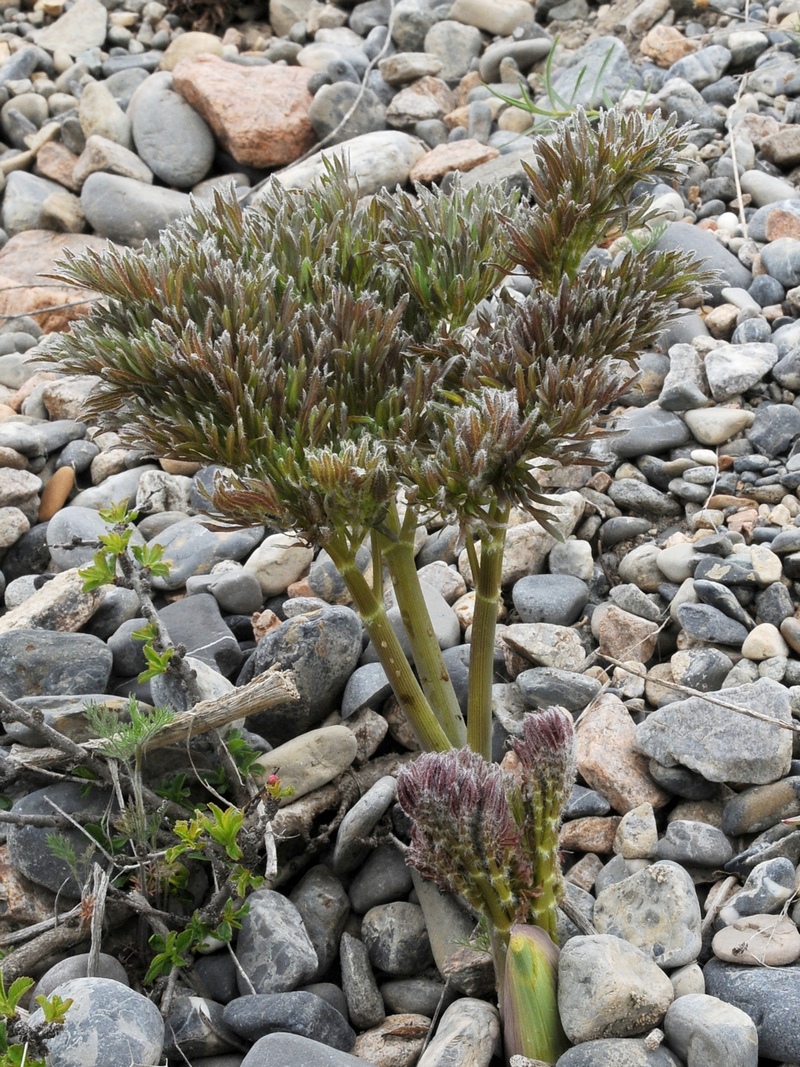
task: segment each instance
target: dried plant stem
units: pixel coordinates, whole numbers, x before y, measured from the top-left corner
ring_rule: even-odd
[[[2,969],[4,980],[7,986],[17,978],[28,974],[44,960],[55,954],[71,948],[87,937],[87,923],[75,913],[69,913],[75,916],[51,930],[44,932],[3,958]]]

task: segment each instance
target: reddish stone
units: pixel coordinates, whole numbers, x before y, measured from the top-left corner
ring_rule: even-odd
[[[57,182],[72,192],[80,192],[80,183],[76,182],[73,176],[73,169],[79,158],[60,142],[50,141],[42,146],[38,151],[34,167],[34,173],[41,176]]]
[[[761,150],[765,159],[782,169],[787,170],[795,166],[800,160],[800,129],[793,125],[786,125],[777,132],[767,137],[762,141]]]
[[[768,213],[765,225],[765,236],[768,243],[780,238],[787,237],[800,240],[800,216],[781,209],[774,209]]]
[[[413,182],[429,183],[438,181],[447,173],[451,171],[466,172],[481,164],[495,158],[500,154],[497,149],[484,145],[473,139],[466,139],[438,145],[412,166],[408,178]]]
[[[687,39],[680,30],[673,26],[656,25],[642,40],[639,47],[642,54],[650,58],[659,66],[665,69],[682,58],[695,52],[699,46],[698,41]]]
[[[262,169],[285,165],[296,160],[317,142],[308,114],[313,99],[307,88],[307,82],[313,72],[305,68],[275,65],[244,67],[229,63],[213,55],[205,54],[179,61],[173,72],[173,89],[182,95],[210,126],[220,144],[239,163]]]
[[[78,253],[89,248],[101,250],[108,246],[106,239],[84,234],[66,234],[43,230],[26,230],[12,237],[0,251],[0,320],[15,315],[31,314],[45,332],[60,331],[67,329],[71,321],[86,314],[90,304],[74,302],[93,298],[97,295],[88,289],[75,288],[50,280],[46,276],[55,270],[56,261],[63,259],[67,249]],[[62,307],[67,303],[75,306]]]

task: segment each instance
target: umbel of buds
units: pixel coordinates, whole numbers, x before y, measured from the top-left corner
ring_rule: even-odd
[[[563,808],[575,779],[574,731],[571,716],[561,708],[553,707],[527,715],[502,764],[492,764],[468,748],[423,754],[398,775],[398,800],[413,822],[408,862],[442,889],[460,896],[486,920],[507,1029],[509,1033],[525,1032],[525,1021],[506,1017],[520,1002],[518,997],[509,998],[506,963],[511,935],[516,924],[538,927],[549,940],[555,953],[557,907],[564,890],[558,855],[558,835]],[[544,995],[546,985],[552,997],[553,957],[531,951],[513,954],[513,988],[526,985],[521,976],[520,958],[539,961],[530,967],[530,983],[540,986],[539,995]],[[557,1034],[554,1042],[553,1028],[560,1028],[556,1014],[541,1042],[549,1049],[559,1045]],[[549,985],[540,977],[543,971],[551,976]]]

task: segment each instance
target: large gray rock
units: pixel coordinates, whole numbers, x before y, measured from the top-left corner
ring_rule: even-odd
[[[557,1067],[683,1067],[678,1058],[663,1045],[652,1049],[644,1038],[609,1038],[585,1042],[568,1050],[557,1060]]]
[[[270,890],[259,890],[248,897],[249,910],[243,921],[237,942],[236,955],[242,970],[238,978],[240,992],[243,996],[253,993],[274,993],[290,991],[307,982],[312,981],[318,967],[318,958],[297,908],[283,894]]]
[[[696,959],[701,949],[701,916],[699,903],[691,877],[680,865],[671,861],[659,861],[598,892],[594,910],[594,924],[599,933],[613,935],[636,945],[662,968],[680,967]]]
[[[285,670],[292,670],[301,702],[290,702],[249,718],[249,727],[261,734],[273,745],[278,745],[318,725],[335,706],[350,675],[356,667],[361,650],[361,623],[354,611],[344,607],[334,606],[290,619],[264,637],[241,673],[239,683],[247,681],[276,664]]]
[[[317,1067],[371,1067],[362,1058],[329,1047],[319,1042],[299,1035],[287,1033],[273,1033],[259,1039],[253,1046],[241,1062],[240,1067]]]
[[[164,1038],[164,1023],[156,1005],[145,996],[115,981],[104,978],[77,978],[58,986],[55,991],[62,999],[72,1001],[63,1026],[53,1039],[48,1040],[48,1067],[119,1067],[123,1064],[136,1064],[142,1067],[153,1067],[161,1063]],[[35,1028],[44,1025],[44,1013],[38,1008],[31,1014],[30,1025]]]
[[[558,975],[558,993],[559,1011],[565,1032],[573,1043],[602,1038],[636,1036],[660,1024],[675,995],[670,980],[648,955],[620,937],[603,935],[573,937],[567,941],[560,953]]]
[[[800,965],[777,967],[754,967],[728,963],[713,959],[703,968],[707,993],[741,1009],[751,1018],[757,1028],[759,1054],[769,1060],[792,1063],[800,1061],[800,1030],[796,1022],[800,1015]]]
[[[10,699],[14,700],[20,697],[45,695],[50,696],[105,692],[111,673],[113,658],[110,651],[101,640],[88,634],[68,633],[32,628],[0,634],[0,690]]]
[[[700,697],[691,697],[668,705],[655,711],[636,727],[636,747],[667,767],[680,764],[699,773],[708,781],[744,784],[765,784],[783,778],[789,771],[792,751],[792,736],[790,731],[720,706]],[[725,690],[721,697],[725,703],[752,710],[783,723],[791,723],[790,697],[787,688],[767,677],[753,683]]]
[[[688,994],[677,999],[668,1009],[664,1023],[664,1030],[671,1047],[690,1065],[701,1064],[705,1067],[757,1067],[759,1056],[759,1043],[755,1024],[744,1011],[715,997],[704,994]]]

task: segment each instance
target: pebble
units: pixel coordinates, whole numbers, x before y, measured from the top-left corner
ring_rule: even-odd
[[[92,1063],[97,1067],[116,1067],[130,1057],[145,1067],[161,1063],[164,1043],[164,1023],[157,1008],[148,998],[117,981],[101,977],[80,977],[68,981],[52,990],[64,1000],[70,999],[72,1003],[61,1029],[48,1043],[48,1058],[55,1067],[85,1067],[87,1049],[93,1049]],[[45,1020],[43,1009],[37,1008],[31,1015],[31,1026],[41,1027]]]
[[[306,982],[312,981],[318,969],[318,958],[297,908],[283,895],[273,890],[261,889],[248,896],[249,910],[243,920],[236,947],[236,956],[241,969],[237,977],[240,995],[281,993],[291,991]]]
[[[691,879],[683,867],[671,861],[660,860],[645,869],[598,893],[594,911],[594,924],[599,933],[611,934],[639,947],[658,965],[665,968],[682,966],[697,959],[701,945],[699,904]]]
[[[800,1056],[800,1036],[794,1023],[794,1011],[800,996],[800,969],[793,967],[774,968],[742,966],[712,959],[703,967],[708,994],[740,1009],[748,1015],[755,1025],[758,1033],[758,1051],[761,1056],[781,1062],[796,1062]]]
[[[647,1031],[660,1024],[675,995],[668,977],[647,955],[628,941],[616,936],[599,934],[571,938],[561,950],[558,967],[558,998],[561,1020],[568,1038],[575,1044],[604,1038],[633,1036]]]
[[[712,943],[712,950],[717,958],[727,962],[753,966],[784,966],[794,963],[800,956],[800,934],[795,923],[787,917],[755,914],[738,920],[715,934]]]
[[[754,1024],[747,1014],[735,1006],[708,994],[690,994],[675,1000],[670,1006],[664,1020],[664,1031],[673,1049],[689,1064],[706,1064],[710,1067],[724,1067],[733,1063],[745,1067],[758,1067],[758,1038]]]

